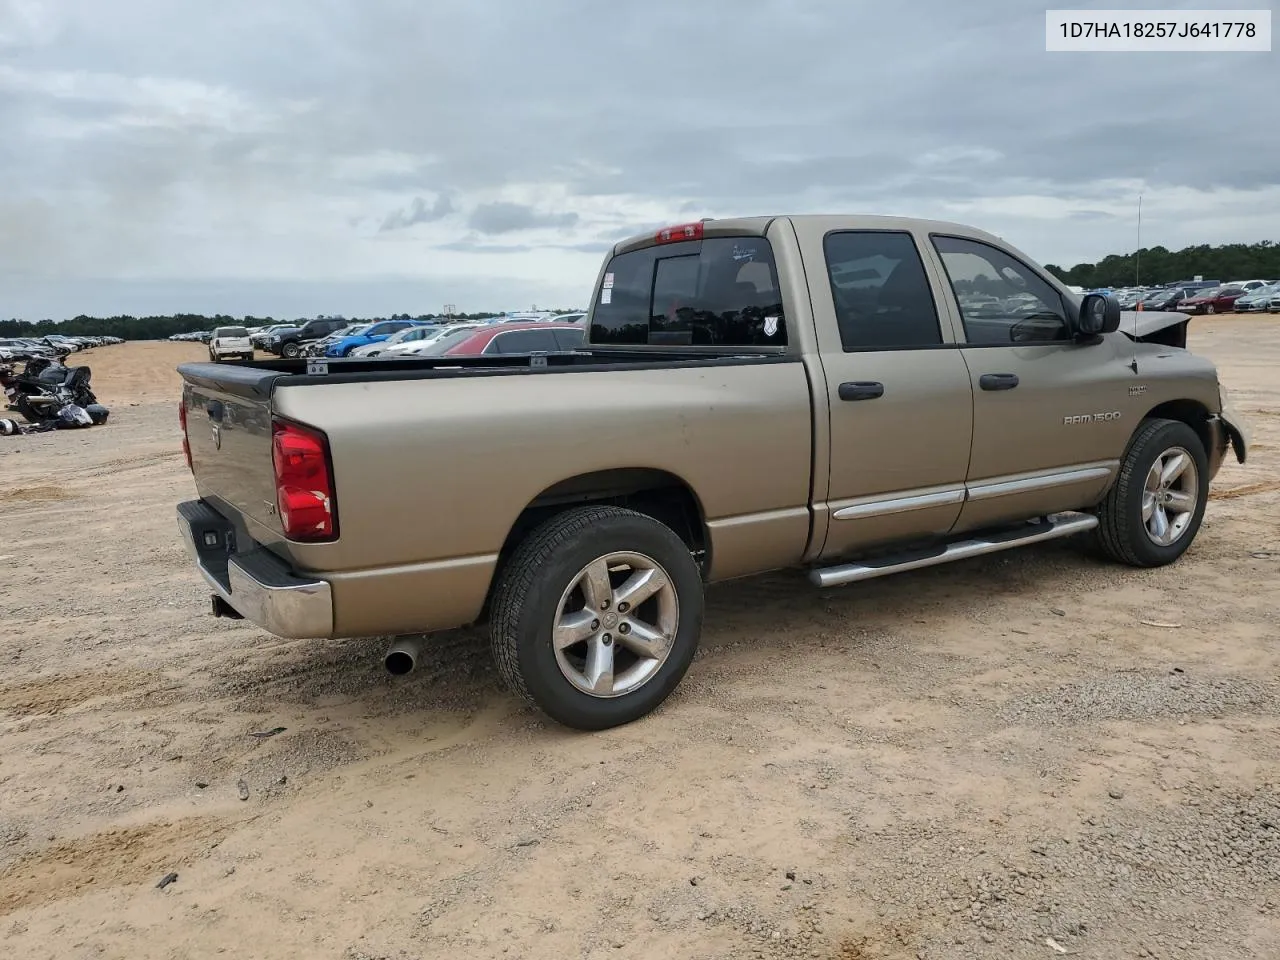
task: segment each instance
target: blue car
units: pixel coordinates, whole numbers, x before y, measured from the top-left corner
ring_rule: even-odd
[[[385,340],[394,334],[410,327],[423,325],[416,321],[405,321],[397,320],[379,322],[371,325],[358,334],[342,337],[327,346],[324,356],[332,358],[347,357],[355,348]]]

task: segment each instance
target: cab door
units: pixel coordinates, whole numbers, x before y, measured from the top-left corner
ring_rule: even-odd
[[[947,299],[965,339],[960,352],[968,368],[973,394],[972,454],[966,478],[966,502],[956,527],[959,531],[1076,508],[1091,504],[1107,488],[1136,423],[1129,388],[1136,378],[1127,364],[1132,354],[1121,349],[1129,341],[1118,333],[1093,344],[1074,341],[1066,316],[1075,306],[1031,265],[1002,248],[975,238],[934,234],[929,243],[948,282]]]
[[[836,558],[885,543],[937,537],[949,533],[961,510],[972,432],[971,383],[948,319],[937,309],[937,288],[931,281],[912,232],[899,229],[824,229],[820,223],[803,229],[801,242],[806,264],[823,263],[823,274],[808,273],[820,358],[827,386],[826,412],[821,398],[815,405],[819,415],[829,415],[830,459],[827,498],[815,506],[815,523],[827,525],[820,559]]]

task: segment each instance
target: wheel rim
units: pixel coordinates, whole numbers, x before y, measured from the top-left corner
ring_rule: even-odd
[[[1199,496],[1197,468],[1193,456],[1184,447],[1172,447],[1156,458],[1147,475],[1142,498],[1142,517],[1148,537],[1158,546],[1170,546],[1184,536],[1194,518]]]
[[[678,595],[665,569],[650,557],[634,552],[613,552],[595,559],[580,570],[560,598],[551,635],[557,663],[564,677],[577,689],[593,697],[608,698],[619,697],[639,689],[657,674],[672,651],[679,622]]]

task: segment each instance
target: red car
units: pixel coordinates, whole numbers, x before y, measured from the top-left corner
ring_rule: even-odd
[[[585,329],[581,323],[544,322],[517,322],[497,323],[458,332],[455,336],[447,333],[419,356],[462,356],[526,354],[533,352],[561,352],[574,350],[583,344]]]
[[[1178,312],[1197,314],[1213,314],[1221,312],[1231,312],[1237,299],[1249,292],[1240,287],[1227,286],[1200,291],[1193,295],[1180,301],[1174,309]]]

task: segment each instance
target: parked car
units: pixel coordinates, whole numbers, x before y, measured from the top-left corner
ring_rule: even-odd
[[[449,346],[455,345],[472,331],[486,327],[484,322],[452,324],[436,328],[436,330],[419,340],[412,340],[387,346],[380,356],[385,359],[391,359],[418,356],[439,356]]]
[[[214,362],[239,359],[252,360],[254,356],[254,349],[247,329],[242,326],[225,326],[214,329],[209,345],[209,359]]]
[[[432,341],[448,328],[441,325],[428,323],[422,323],[401,330],[382,340],[356,347],[349,352],[350,357],[373,357],[392,352],[397,347],[409,344],[424,344]]]
[[[1082,533],[1117,561],[1143,568],[1171,564],[1191,545],[1202,522],[1210,484],[1230,448],[1245,461],[1249,431],[1227,400],[1212,362],[1184,349],[1189,316],[1145,313],[1121,333],[1119,303],[1103,295],[1077,298],[1041,267],[995,236],[957,224],[883,217],[782,216],[689,223],[623,241],[605,258],[584,330],[586,350],[544,356],[448,354],[393,368],[383,360],[351,360],[310,376],[276,360],[247,367],[184,364],[180,416],[198,497],[177,507],[184,539],[221,615],[246,618],[283,638],[413,635],[388,651],[388,667],[404,671],[421,655],[416,635],[488,619],[491,646],[504,683],[563,724],[594,730],[635,720],[666,700],[694,659],[703,617],[703,584],[797,565],[824,588]],[[979,277],[1039,299],[1038,312],[974,318],[959,313],[956,294]],[[873,283],[835,283],[873,269]]]
[[[1172,287],[1150,291],[1142,301],[1142,310],[1159,312],[1170,311],[1175,311],[1182,300],[1194,296],[1194,292],[1182,287]]]
[[[1244,295],[1245,291],[1238,287],[1220,287],[1195,292],[1193,295],[1180,301],[1176,311],[1194,314],[1212,314],[1232,311],[1235,301]]]
[[[272,334],[263,348],[268,352],[288,358],[295,358],[301,356],[304,344],[319,339],[349,326],[349,322],[343,319],[325,319],[311,319],[299,327],[287,328]]]
[[[302,355],[310,357],[316,357],[325,355],[327,348],[332,344],[345,337],[358,334],[372,326],[368,322],[348,326],[319,339],[303,345]]]
[[[1280,284],[1269,284],[1250,290],[1236,300],[1234,304],[1234,309],[1236,313],[1266,312],[1273,297],[1280,293]]]
[[[429,356],[434,355],[447,357],[570,351],[582,347],[585,331],[581,324],[541,321],[513,322],[489,325],[451,337],[438,339],[436,348],[423,351],[422,355]]]
[[[411,327],[421,325],[414,321],[389,320],[373,323],[358,333],[348,334],[337,338],[326,347],[324,355],[331,358],[345,358],[354,348],[384,341],[394,334]]]
[[[265,350],[271,337],[286,330],[294,329],[298,329],[297,325],[284,323],[268,325],[255,333],[251,333],[250,339],[255,348]]]

